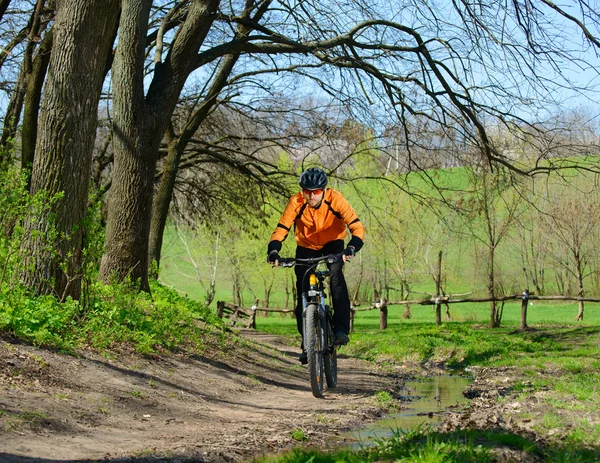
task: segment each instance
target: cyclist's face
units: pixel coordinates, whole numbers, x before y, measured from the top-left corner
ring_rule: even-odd
[[[323,198],[325,190],[324,189],[314,190],[310,190],[304,189],[302,192],[305,199],[308,204],[312,207],[317,207],[321,202]]]

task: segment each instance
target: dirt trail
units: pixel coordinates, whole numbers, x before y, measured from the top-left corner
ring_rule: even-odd
[[[326,393],[326,399],[316,399],[311,394],[305,369],[297,361],[298,351],[286,345],[277,337],[245,330],[241,335],[254,341],[251,347],[234,348],[226,358],[218,349],[202,355],[170,355],[150,359],[131,354],[108,358],[89,352],[78,352],[77,356],[63,355],[0,339],[0,462],[34,462],[104,460],[126,461],[130,458],[161,456],[210,462],[242,461],[263,453],[272,453],[300,444],[291,437],[292,430],[301,430],[309,439],[309,444],[321,446],[347,442],[346,431],[376,418],[381,412],[372,396],[378,391],[395,389],[398,379],[375,369],[373,365],[343,356],[339,357],[339,387]]]

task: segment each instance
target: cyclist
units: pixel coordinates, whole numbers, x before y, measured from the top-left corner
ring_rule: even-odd
[[[328,179],[326,173],[321,168],[311,167],[301,174],[299,183],[302,190],[291,197],[270,239],[268,246],[267,262],[278,266],[280,257],[279,252],[286,237],[293,226],[296,243],[296,258],[312,258],[332,254],[342,254],[342,262],[329,264],[330,274],[330,286],[332,295],[334,336],[336,344],[345,344],[349,342],[350,314],[350,302],[346,282],[342,271],[343,263],[352,258],[362,247],[365,234],[365,229],[352,207],[339,191],[327,187]],[[306,266],[295,265],[297,298],[295,310],[298,331],[303,336],[302,298],[303,288],[307,281],[303,281],[306,274]],[[302,364],[308,363],[303,341],[299,359]],[[352,236],[345,248],[343,243],[347,233],[347,227]]]

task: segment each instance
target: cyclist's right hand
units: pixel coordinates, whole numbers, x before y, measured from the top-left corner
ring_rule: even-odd
[[[280,257],[278,251],[274,250],[272,250],[268,255],[267,259],[267,263],[272,264],[276,266],[280,265],[279,264]]]

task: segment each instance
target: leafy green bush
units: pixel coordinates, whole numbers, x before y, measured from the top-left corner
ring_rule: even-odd
[[[174,350],[183,345],[189,343],[198,347],[202,344],[203,330],[198,322],[200,320],[214,324],[221,324],[220,319],[204,305],[178,295],[175,291],[152,281],[151,286],[152,295],[138,291],[133,285],[103,285],[97,282],[94,287],[95,297],[84,324],[79,330],[82,336],[94,347],[105,348],[117,343],[131,343],[139,352],[150,353],[162,348]]]
[[[75,315],[78,311],[79,303],[70,299],[61,304],[52,296],[44,296],[33,298],[20,288],[14,288],[10,291],[3,290],[0,294],[0,330],[7,332],[17,337],[29,340],[38,345],[48,345],[60,348],[68,348],[72,346],[73,340],[69,333],[73,333]]]
[[[152,282],[152,295],[140,292],[130,285],[104,285],[98,282],[93,285],[90,309],[83,312],[80,302],[69,299],[62,303],[52,296],[32,297],[23,290],[0,292],[0,330],[30,341],[36,344],[66,349],[86,345],[101,349],[112,347],[124,343],[130,345],[139,352],[149,354],[161,349],[176,350],[185,344],[201,349],[205,332],[213,324],[220,325],[221,321],[211,311],[201,304],[180,296],[174,291]]]

